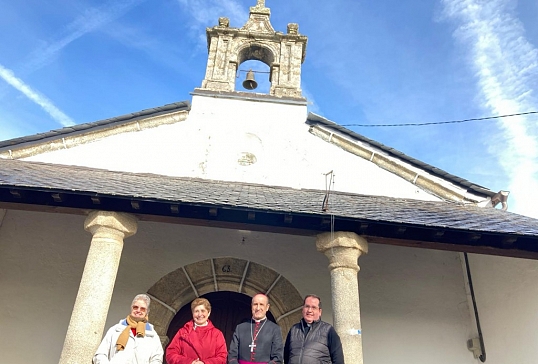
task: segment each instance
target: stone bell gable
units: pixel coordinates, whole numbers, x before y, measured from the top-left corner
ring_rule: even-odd
[[[270,9],[265,7],[265,1],[258,0],[257,5],[250,8],[250,15],[248,20],[242,28],[229,27],[229,18],[219,18],[219,24],[212,28],[207,28],[208,53],[209,52],[205,77],[202,83],[201,90],[222,91],[231,92],[235,91],[236,73],[243,62],[250,60],[260,61],[269,66],[270,95],[280,97],[303,98],[301,88],[301,66],[304,61],[306,52],[307,37],[298,33],[298,24],[292,23],[288,24],[286,34],[274,30],[270,22]]]

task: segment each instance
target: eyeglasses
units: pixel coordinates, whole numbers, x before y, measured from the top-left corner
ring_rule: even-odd
[[[132,308],[133,310],[138,311],[138,310],[142,312],[146,312],[147,310],[147,308],[146,307],[142,307],[135,305],[133,305]]]
[[[319,309],[319,307],[315,306],[306,305],[303,307],[307,310],[312,309],[310,310],[315,311]]]

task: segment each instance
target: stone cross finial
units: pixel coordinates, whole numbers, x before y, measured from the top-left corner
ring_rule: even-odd
[[[265,6],[265,0],[257,0],[256,6],[250,7],[250,12],[251,14],[255,13],[256,14],[266,15],[270,15],[270,9],[266,7]]]

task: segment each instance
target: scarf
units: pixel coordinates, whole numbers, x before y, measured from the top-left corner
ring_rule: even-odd
[[[132,328],[136,329],[136,337],[145,337],[145,329],[147,321],[147,316],[142,320],[137,322],[132,319],[130,315],[126,317],[127,327],[122,331],[117,340],[116,345],[116,350],[120,351],[124,350],[127,344],[130,334]]]

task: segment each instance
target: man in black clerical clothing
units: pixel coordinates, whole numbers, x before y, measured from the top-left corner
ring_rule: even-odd
[[[334,328],[328,323],[321,321],[321,315],[322,311],[320,298],[315,295],[307,295],[304,300],[302,312],[303,317],[300,322],[291,327],[286,340],[284,352],[285,364],[302,364],[321,363],[344,364],[344,356],[341,341]]]
[[[283,345],[280,327],[274,323],[268,320],[266,315],[270,306],[269,301],[267,296],[263,294],[257,294],[252,299],[251,307],[252,309],[252,319],[241,323],[236,327],[228,353],[228,364],[282,364],[283,356]]]

